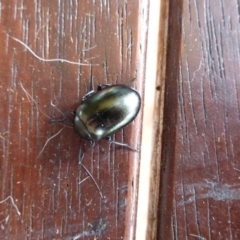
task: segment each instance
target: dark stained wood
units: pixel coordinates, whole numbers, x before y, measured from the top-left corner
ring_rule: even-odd
[[[141,32],[143,13],[147,14],[147,10],[137,0],[119,1],[38,1],[15,1],[1,0],[0,5],[0,92],[0,224],[0,239],[134,239],[136,211],[136,202],[138,183],[139,153],[119,146],[110,146],[108,142],[103,140],[96,144],[95,148],[86,152],[82,163],[84,167],[78,162],[82,152],[89,148],[89,142],[80,139],[69,125],[59,123],[49,124],[51,117],[62,118],[61,114],[57,109],[62,111],[75,110],[81,101],[81,97],[89,90],[91,76],[95,77],[95,90],[98,83],[125,83],[136,76],[138,79],[132,84],[142,95],[144,70],[146,32]],[[125,142],[140,149],[141,129],[141,113],[137,119],[123,130],[116,134],[116,141]],[[62,62],[53,62],[41,61],[15,39],[22,41],[36,54],[45,59],[59,58],[87,64],[86,66]],[[91,178],[85,168],[91,173]]]
[[[159,239],[202,239],[240,239],[240,192],[239,188],[240,180],[239,142],[240,132],[239,96],[240,92],[240,85],[239,74],[240,70],[239,59],[239,2],[234,0],[198,1],[189,1],[171,1],[170,5],[169,18],[166,82],[162,157],[158,238]]]

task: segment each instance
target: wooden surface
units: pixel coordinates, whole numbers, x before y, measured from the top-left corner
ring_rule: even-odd
[[[63,112],[76,109],[85,93],[89,91],[90,77],[94,75],[95,87],[99,83],[125,83],[136,76],[138,80],[131,84],[142,94],[144,70],[146,32],[142,20],[146,21],[147,15],[146,1],[140,2],[135,0],[125,1],[15,1],[1,0],[0,5],[0,92],[0,231],[0,239],[134,239],[136,212],[136,202],[138,182],[139,154],[122,147],[111,145],[103,140],[96,144],[95,148],[86,152],[82,164],[79,163],[79,155],[89,147],[89,142],[80,139],[68,124],[49,124],[51,117],[61,118],[61,114],[57,109]],[[141,112],[137,119],[122,131],[116,134],[116,140],[127,143],[136,148],[140,148],[141,130]],[[45,59],[65,59],[86,64],[82,65],[56,61],[50,62]],[[37,56],[33,55],[22,43],[28,46]]]
[[[147,36],[147,52],[145,77],[146,81],[144,88],[144,100],[142,138],[140,173],[139,183],[138,206],[137,218],[136,239],[140,240],[149,239],[156,239],[158,216],[159,195],[161,156],[162,127],[164,104],[164,92],[166,60],[168,19],[169,15],[168,7],[169,3],[166,1],[151,1],[149,8],[148,33]]]
[[[196,1],[171,1],[169,8],[168,49],[167,47],[165,104],[162,148],[160,200],[159,215],[158,239],[192,239],[207,240],[226,239],[240,239],[240,212],[239,208],[240,200],[240,161],[239,157],[240,119],[240,90],[239,39],[240,35],[239,14],[239,2],[234,0]]]

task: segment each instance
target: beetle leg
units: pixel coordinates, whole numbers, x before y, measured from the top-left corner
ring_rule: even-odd
[[[82,98],[82,103],[84,101],[93,94],[95,93],[94,88],[94,77],[91,77],[91,85],[90,83],[91,87],[91,90],[85,94]]]
[[[91,146],[84,151],[85,152],[86,152],[92,149],[92,147],[93,149],[95,145],[95,141],[92,139],[86,139],[89,140],[91,142]]]
[[[93,94],[94,94],[94,90],[92,90],[90,91],[83,96],[82,99],[82,103],[84,101]]]
[[[79,163],[81,164],[83,160],[85,153],[86,152],[91,149],[95,146],[95,141],[91,139],[90,140],[91,144],[91,148],[90,146],[87,150],[83,151],[80,149],[78,159]]]
[[[131,82],[135,81],[137,79],[135,78],[132,79],[126,82],[126,86],[129,86]]]
[[[67,117],[67,113],[72,113],[70,114],[75,115],[75,111],[70,110],[64,113],[60,111],[63,116],[62,118],[58,119],[53,119],[55,118],[50,119],[50,123],[61,122],[63,122],[67,120],[68,121],[72,124],[73,124],[72,121],[70,121]]]
[[[111,84],[99,84],[97,88],[97,91],[101,91],[103,88],[104,87],[109,87],[113,85]],[[132,79],[128,81],[127,81],[125,85],[127,86],[131,85],[129,84],[137,79],[135,78]]]
[[[113,143],[114,144],[129,148],[131,150],[139,152],[138,151],[140,150],[130,147],[132,146],[127,145],[129,144],[119,142],[113,141],[110,139],[108,139],[111,145]]]
[[[67,119],[65,115],[63,118],[59,119],[57,119],[51,118],[49,122],[52,123],[59,122],[63,122]]]
[[[97,91],[101,91],[103,88],[104,87],[109,87],[113,85],[111,84],[99,84],[97,88]]]
[[[82,163],[84,157],[84,153],[80,148],[79,155],[78,159],[79,163]]]
[[[91,139],[90,141],[91,143],[91,147],[92,149],[95,145],[95,141]]]

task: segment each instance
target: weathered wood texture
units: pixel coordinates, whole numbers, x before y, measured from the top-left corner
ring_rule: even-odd
[[[142,18],[146,17],[147,9],[141,9],[141,2],[136,0],[122,1],[89,1],[65,0],[61,1],[35,0],[16,1],[0,0],[0,92],[0,239],[133,239],[135,223],[139,154],[119,146],[110,145],[105,139],[96,144],[95,148],[86,152],[82,163],[91,174],[92,178],[79,162],[80,152],[89,147],[89,142],[79,139],[71,127],[61,123],[49,124],[51,117],[62,117],[60,113],[53,105],[62,111],[75,110],[81,101],[81,97],[89,90],[90,77],[95,76],[95,90],[98,83],[125,83],[136,76],[138,80],[131,84],[142,93],[144,67],[138,68],[144,64],[144,34],[139,26]],[[117,140],[139,148],[141,113],[135,122],[115,135]],[[88,64],[84,66],[63,62],[51,62],[41,61],[15,39],[22,41],[39,56],[45,59],[60,58]]]
[[[158,235],[159,239],[240,239],[240,176],[240,150],[239,146],[240,132],[240,81],[239,77],[240,69],[239,42],[240,35],[239,10],[239,1],[234,0],[194,1],[171,1],[169,16],[169,40],[167,60],[165,112],[163,146],[163,154],[161,184],[161,197]]]

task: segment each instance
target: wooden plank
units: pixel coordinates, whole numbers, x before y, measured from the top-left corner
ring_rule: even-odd
[[[95,148],[87,151],[90,145],[88,141],[82,140],[75,134],[71,126],[64,124],[50,124],[49,120],[54,117],[58,118],[62,116],[59,111],[75,110],[81,102],[81,98],[89,89],[91,75],[95,77],[95,88],[98,83],[123,84],[136,76],[138,80],[131,84],[142,96],[143,86],[147,26],[143,25],[147,18],[147,1],[140,2],[135,0],[121,1],[29,1],[15,1],[1,0],[0,5],[0,35],[1,39],[0,80],[0,123],[0,220],[1,224],[0,233],[1,239],[134,239],[139,165],[139,153],[119,146],[111,145],[103,140],[96,144]],[[134,122],[116,134],[116,141],[124,142],[136,148],[140,148],[141,132],[141,113]],[[60,61],[46,61],[55,58],[84,63],[82,65]],[[81,165],[78,161],[82,151],[86,151]],[[31,53],[30,48],[35,54]]]
[[[240,239],[239,205],[240,201],[239,180],[239,130],[240,126],[239,101],[240,81],[238,77],[239,73],[239,1],[210,1],[171,1],[169,8],[169,19],[166,79],[165,104],[162,146],[160,204],[158,239]]]

